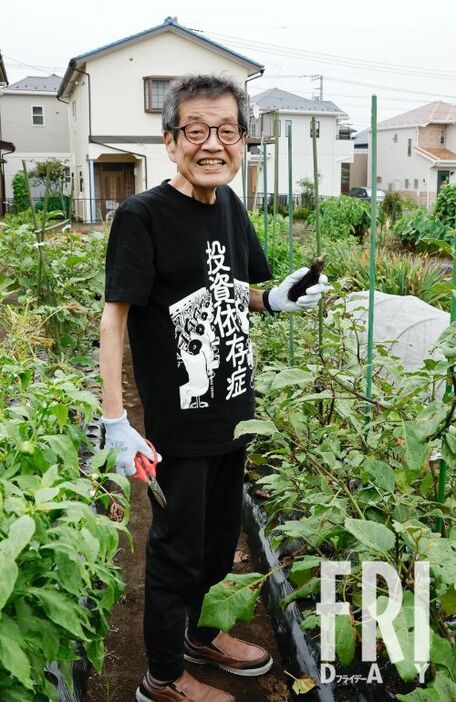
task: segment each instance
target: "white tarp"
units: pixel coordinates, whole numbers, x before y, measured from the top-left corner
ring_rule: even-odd
[[[413,296],[404,296],[387,294],[379,291],[375,291],[374,298],[374,329],[373,333],[374,341],[384,342],[392,355],[399,357],[401,364],[407,372],[421,366],[426,358],[444,359],[444,355],[431,352],[441,334],[450,324],[450,314],[434,307]],[[365,325],[367,337],[368,303],[369,291],[361,291],[350,294],[346,301],[347,309],[360,324]]]

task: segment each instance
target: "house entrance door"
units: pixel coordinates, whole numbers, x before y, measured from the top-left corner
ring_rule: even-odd
[[[449,183],[450,174],[450,170],[438,170],[437,173],[437,195],[439,194],[442,187],[443,186]]]
[[[104,162],[95,164],[95,181],[97,205],[97,213],[103,219],[113,213],[124,200],[135,192],[134,183],[134,163],[120,163]]]

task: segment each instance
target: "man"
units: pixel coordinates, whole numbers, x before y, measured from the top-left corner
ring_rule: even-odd
[[[168,155],[179,171],[170,181],[129,199],[118,209],[111,230],[107,256],[106,301],[101,324],[100,370],[104,381],[103,404],[107,446],[119,448],[116,469],[130,476],[135,472],[133,460],[137,450],[150,456],[150,450],[142,437],[130,426],[122,404],[121,373],[124,336],[127,322],[137,385],[144,409],[146,436],[154,443],[163,458],[156,473],[168,507],[162,509],[151,496],[155,513],[147,545],[144,629],[149,668],[135,695],[139,702],[234,702],[232,695],[203,684],[184,671],[184,659],[201,664],[210,663],[237,675],[254,676],[268,672],[273,662],[267,651],[209,627],[197,627],[204,593],[230,571],[240,528],[246,438],[232,439],[237,422],[253,417],[252,357],[245,310],[296,311],[315,306],[325,287],[325,276],[294,304],[287,299],[288,288],[304,273],[302,269],[265,294],[248,286],[271,278],[269,267],[241,202],[227,185],[239,170],[244,150],[248,119],[246,94],[234,83],[218,76],[185,76],[171,85],[163,109],[163,134]]]

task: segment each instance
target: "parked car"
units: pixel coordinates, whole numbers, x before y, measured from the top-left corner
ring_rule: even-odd
[[[352,187],[348,193],[349,196],[351,196],[370,201],[372,192],[371,188],[363,187]],[[385,191],[377,189],[377,194],[376,198],[377,202],[381,202],[385,197]]]

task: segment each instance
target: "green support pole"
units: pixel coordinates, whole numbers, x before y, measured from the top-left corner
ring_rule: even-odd
[[[313,152],[313,168],[314,182],[315,204],[315,224],[316,246],[316,251],[317,257],[321,255],[320,217],[319,212],[319,185],[318,162],[317,140],[316,129],[316,120],[315,116],[312,116],[311,121],[312,142]],[[319,350],[322,351],[323,335],[323,301],[320,299],[318,315],[318,332]]]
[[[245,145],[244,150],[244,156],[241,163],[242,190],[243,194],[243,201],[244,207],[248,208],[247,207],[247,203],[246,182],[246,169],[247,171],[246,162],[247,152],[247,148]]]
[[[287,128],[288,150],[288,233],[289,255],[289,269],[290,273],[294,271],[293,239],[293,189],[292,166],[292,127],[290,123]],[[289,365],[294,365],[294,315],[289,313]]]
[[[268,192],[267,169],[267,147],[266,143],[263,143],[263,191],[264,195],[263,199],[264,221],[264,252],[267,259],[268,257]]]
[[[278,194],[279,178],[279,128],[280,124],[279,117],[279,113],[275,111],[274,118],[274,184],[273,207],[273,221],[272,244],[271,249],[272,265],[274,264],[275,244],[277,233]],[[273,276],[275,272],[272,268]]]
[[[366,397],[370,400],[372,393],[372,379],[373,371],[372,367],[373,353],[373,337],[374,315],[375,289],[376,244],[377,194],[377,97],[373,94],[371,104],[371,213],[370,246],[369,281],[369,300],[368,323],[367,357]],[[368,404],[366,407],[366,420],[368,421],[370,417],[370,408]]]
[[[455,234],[453,249],[453,262],[452,275],[451,306],[450,323],[456,321],[456,236]],[[443,504],[445,500],[447,469],[447,464],[443,459],[439,459],[439,466],[438,502]],[[443,534],[443,520],[440,518],[436,518],[436,531]],[[451,392],[452,384],[448,380],[447,388],[447,392]]]

